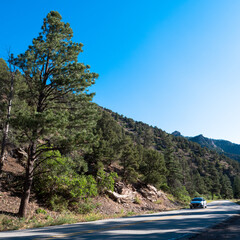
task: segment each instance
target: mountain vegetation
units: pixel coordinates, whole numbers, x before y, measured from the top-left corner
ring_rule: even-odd
[[[223,154],[228,157],[232,159],[236,160],[240,162],[240,145],[238,144],[236,144],[226,140],[220,140],[212,139],[205,137],[202,134],[194,137],[184,137],[191,141],[199,144],[203,147],[205,147],[209,149],[214,150],[221,154]],[[176,131],[172,133],[175,136],[181,136],[183,137],[180,132]]]
[[[66,209],[78,209],[78,205],[91,197],[104,194],[108,190],[113,191],[116,180],[129,184],[150,184],[172,195],[177,199],[184,202],[188,202],[191,196],[203,195],[209,198],[240,198],[239,182],[240,176],[240,167],[239,163],[213,151],[205,148],[180,136],[174,136],[159,129],[123,116],[103,108],[92,102],[94,94],[88,89],[94,84],[98,74],[90,72],[90,66],[78,62],[78,56],[82,51],[82,44],[72,42],[73,33],[69,24],[61,21],[61,15],[57,12],[51,11],[44,20],[42,30],[25,52],[16,57],[11,57],[8,66],[4,60],[0,60],[0,85],[7,86],[1,89],[0,97],[1,111],[1,139],[4,139],[5,125],[9,125],[9,135],[4,141],[14,149],[20,149],[25,153],[21,163],[25,170],[25,175],[20,178],[16,179],[15,185],[21,193],[21,202],[18,213],[20,217],[25,217],[31,193],[35,194],[38,200],[50,208],[57,210]],[[8,95],[12,90],[12,104],[11,118],[8,113]],[[7,177],[7,173],[2,172],[2,166],[6,163],[3,157],[0,163],[2,175],[0,181]],[[14,89],[11,85],[12,72],[14,76]],[[5,188],[3,183],[1,191]],[[14,66],[14,71],[9,67]]]
[[[208,198],[215,198],[213,197],[226,198],[239,197],[236,191],[234,191],[234,181],[237,181],[239,175],[240,167],[239,163],[213,150],[201,147],[198,143],[192,142],[187,139],[180,136],[176,136],[167,133],[156,127],[153,127],[141,122],[138,122],[107,110],[121,126],[125,129],[125,133],[128,135],[143,152],[156,152],[162,156],[163,161],[160,169],[157,171],[158,175],[151,183],[160,188],[170,192],[175,196],[180,199],[188,198],[190,196],[204,195]],[[145,157],[142,157],[138,170],[139,177],[144,179],[146,174],[145,169],[142,168],[143,164],[148,164]],[[152,173],[152,177],[157,173]],[[140,156],[144,156],[142,153]]]

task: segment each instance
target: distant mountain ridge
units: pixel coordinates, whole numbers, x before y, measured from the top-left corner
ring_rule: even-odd
[[[191,141],[199,144],[203,147],[205,147],[209,149],[214,150],[221,154],[223,154],[230,158],[235,160],[240,161],[240,144],[236,144],[226,140],[221,140],[213,139],[205,137],[201,134],[197,136],[193,137],[186,137],[182,136],[180,132],[176,131],[172,133],[172,135],[186,138]]]

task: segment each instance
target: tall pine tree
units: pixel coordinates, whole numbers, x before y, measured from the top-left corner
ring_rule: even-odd
[[[42,30],[37,38],[33,39],[32,44],[28,48],[25,53],[19,55],[12,63],[17,66],[23,75],[28,88],[22,94],[22,107],[16,115],[13,122],[15,127],[22,132],[20,140],[28,144],[28,158],[26,168],[26,174],[24,188],[19,211],[19,216],[24,217],[26,214],[35,169],[42,163],[39,160],[42,153],[47,151],[58,150],[64,153],[76,146],[82,149],[87,145],[93,136],[91,130],[95,123],[95,108],[91,101],[94,94],[88,93],[88,88],[93,84],[98,75],[90,72],[89,66],[78,62],[78,56],[82,51],[82,43],[76,43],[71,40],[73,36],[73,32],[69,24],[61,21],[62,17],[57,11],[51,11],[44,20]]]

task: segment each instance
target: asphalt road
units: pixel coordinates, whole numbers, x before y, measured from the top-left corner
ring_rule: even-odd
[[[46,240],[59,239],[66,240],[71,239],[91,240],[120,239],[166,239],[171,240],[191,237],[195,234],[200,232],[221,222],[232,216],[240,213],[240,206],[229,201],[215,201],[207,205],[208,209],[185,209],[138,216],[132,217],[96,221],[94,222],[82,223],[42,228],[17,231],[1,232],[0,235],[0,239],[9,240],[16,240],[20,239],[29,240]]]

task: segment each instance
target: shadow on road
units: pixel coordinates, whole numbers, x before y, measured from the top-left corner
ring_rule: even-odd
[[[25,240],[36,239],[66,239],[64,240],[73,239],[80,239],[82,240],[89,239],[159,239],[180,238],[187,234],[192,234],[197,233],[207,226],[211,226],[215,222],[222,221],[231,215],[236,214],[236,209],[229,209],[229,203],[221,203],[221,209],[216,208],[212,209],[204,209],[200,210],[196,209],[192,210],[188,209],[177,211],[146,215],[143,215],[118,219],[104,220],[89,223],[81,223],[43,228],[26,230],[29,234],[20,235],[23,233],[19,231],[14,232],[15,236],[2,238],[4,233],[0,233],[0,239],[8,240],[27,239]],[[208,207],[211,207],[210,203]],[[63,235],[62,237],[58,235]]]

